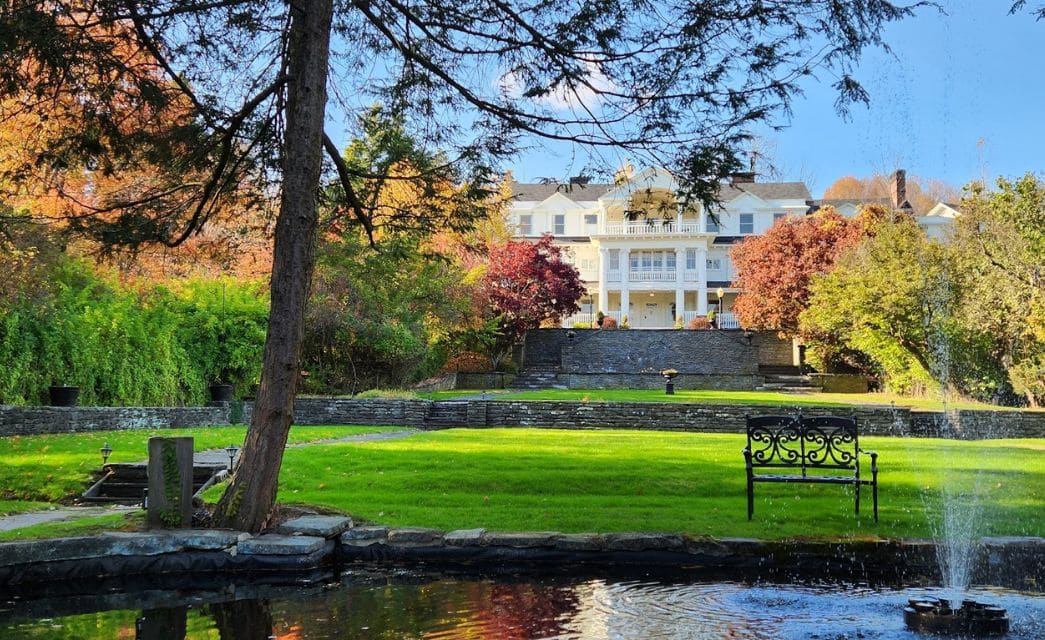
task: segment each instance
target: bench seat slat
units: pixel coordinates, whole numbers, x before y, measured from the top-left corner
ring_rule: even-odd
[[[861,478],[858,481],[854,476],[843,477],[821,476],[810,475],[806,476],[794,475],[753,475],[752,480],[756,482],[799,483],[845,484],[872,484],[871,480]]]

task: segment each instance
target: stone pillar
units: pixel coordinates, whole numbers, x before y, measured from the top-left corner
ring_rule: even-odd
[[[609,258],[609,250],[605,247],[599,247],[599,280],[597,284],[597,289],[598,301],[593,313],[600,311],[609,312],[608,299],[608,288]]]
[[[697,247],[697,283],[698,287],[697,294],[697,311],[699,315],[706,315],[708,310],[707,297],[708,299],[707,270],[707,258],[708,254],[706,246]]]
[[[154,528],[186,528],[191,525],[193,482],[193,437],[177,437],[173,438],[153,437],[148,440],[148,461],[147,466],[148,490],[147,525]]]

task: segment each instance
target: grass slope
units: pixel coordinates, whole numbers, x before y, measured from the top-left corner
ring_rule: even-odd
[[[1045,531],[1045,440],[1007,440],[964,442],[930,439],[866,438],[860,444],[880,452],[881,523],[873,524],[868,493],[860,518],[854,515],[851,489],[839,486],[757,485],[755,521],[746,521],[742,435],[517,429],[445,430],[393,441],[329,445],[287,451],[281,481],[279,501],[326,506],[383,524],[448,529],[483,527],[492,530],[584,532],[651,531],[773,539],[808,537],[929,537],[938,520],[943,491],[982,493],[983,535],[1042,535]]]

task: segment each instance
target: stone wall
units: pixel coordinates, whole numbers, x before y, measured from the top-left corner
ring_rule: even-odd
[[[753,342],[756,346],[758,355],[758,364],[766,366],[797,366],[794,346],[791,340],[781,338],[776,332],[768,331],[753,332]]]
[[[665,369],[674,368],[681,374],[706,375],[758,375],[757,348],[738,331],[618,330],[614,331],[585,331],[582,339],[566,343],[562,355],[562,371],[568,374],[656,374]]]
[[[524,426],[578,429],[610,428],[679,431],[741,433],[745,432],[745,416],[750,415],[794,414],[794,409],[765,406],[727,406],[673,403],[561,402],[486,401],[486,425],[468,424],[473,427],[488,426]],[[842,409],[826,408],[802,408],[801,413],[806,416],[835,415],[856,416],[861,434],[898,435],[910,421],[910,412],[905,409],[877,408]]]
[[[702,404],[662,403],[510,401],[504,400],[467,400],[467,426],[476,428],[525,426],[576,429],[617,428],[659,430],[743,433],[745,415],[794,414],[799,409],[764,406],[725,406]],[[1007,437],[1045,437],[1045,412],[995,411],[961,411],[946,414],[885,407],[821,408],[800,408],[803,415],[855,415],[862,434],[977,439]],[[229,424],[229,406],[165,408],[43,407],[0,406],[0,436],[120,429],[190,427]],[[294,423],[302,425],[360,424],[424,427],[431,400],[361,399],[318,397],[301,397],[296,402]],[[249,422],[252,406],[248,401],[243,408],[243,422]]]
[[[632,374],[626,373],[600,374],[571,373],[558,375],[555,381],[572,389],[664,389],[666,380],[658,373]],[[676,390],[701,390],[705,389],[728,390],[752,390],[761,385],[764,379],[759,375],[714,374],[710,375],[690,374],[680,374],[673,380]]]
[[[0,405],[0,436],[108,430],[141,429],[156,429],[229,424],[229,409],[228,405],[200,407],[49,407]]]
[[[326,397],[298,397],[295,402],[294,413],[294,423],[300,425],[360,425],[421,426],[424,422],[430,401],[424,400],[378,399],[361,399]],[[252,401],[244,404],[244,422],[249,424],[253,408]]]

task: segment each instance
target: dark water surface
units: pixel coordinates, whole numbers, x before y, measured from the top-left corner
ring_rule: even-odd
[[[804,584],[560,578],[480,579],[349,573],[339,583],[320,588],[228,588],[218,591],[147,591],[105,599],[77,597],[27,601],[0,597],[0,638],[81,639],[109,638],[251,640],[273,639],[292,640],[340,638],[361,639],[656,639],[861,640],[922,638],[904,627],[901,611],[908,597],[934,592],[921,587],[876,587],[836,583]],[[983,588],[973,591],[979,599],[1008,608],[1012,624],[1009,640],[1045,639],[1045,594]]]

